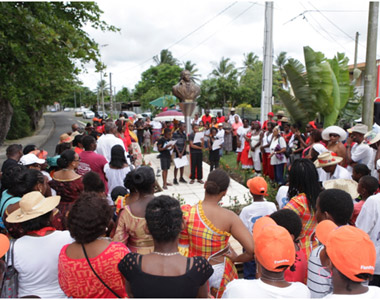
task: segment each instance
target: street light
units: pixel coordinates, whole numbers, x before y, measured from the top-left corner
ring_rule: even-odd
[[[104,96],[103,91],[102,79],[103,81],[102,76],[102,68],[100,71],[100,77],[101,93],[102,108],[103,114],[103,119],[105,115]],[[99,46],[102,47],[100,48],[108,46],[108,44],[104,44]],[[100,61],[102,64],[101,60]]]

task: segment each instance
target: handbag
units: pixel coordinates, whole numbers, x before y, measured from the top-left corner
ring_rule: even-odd
[[[87,255],[84,245],[82,243],[82,248],[86,259],[91,269],[95,275],[107,289],[113,293],[117,298],[121,298],[118,294],[111,289],[100,277],[96,272],[92,266]]]
[[[275,155],[278,160],[282,160],[284,156],[284,154],[282,153],[276,153]],[[280,143],[279,145],[278,143],[274,150],[275,151],[280,151],[281,149]]]
[[[3,279],[1,288],[1,292],[0,297],[3,298],[18,298],[18,273],[14,266],[14,248],[15,240],[11,240],[10,247],[7,254],[6,269]],[[11,258],[12,263],[10,266],[9,264],[10,256]]]

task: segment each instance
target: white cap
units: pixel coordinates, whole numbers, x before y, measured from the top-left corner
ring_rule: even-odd
[[[34,164],[44,164],[45,162],[45,160],[43,159],[39,159],[35,154],[29,153],[30,154],[23,155],[20,160],[20,164],[26,166]]]

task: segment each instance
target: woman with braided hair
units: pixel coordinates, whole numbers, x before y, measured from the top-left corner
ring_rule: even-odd
[[[244,262],[253,260],[254,243],[251,234],[240,219],[234,212],[222,207],[218,204],[226,194],[230,181],[228,174],[219,168],[210,173],[205,184],[205,195],[204,200],[193,206],[185,205],[182,208],[184,215],[185,223],[185,227],[180,236],[180,251],[189,257],[197,256],[201,256],[207,259],[213,267],[214,273],[210,279],[210,283],[211,293],[218,298],[222,296],[227,283],[238,277],[234,262]],[[238,256],[233,251],[228,242],[231,235],[243,246],[246,252]]]
[[[142,254],[147,254],[153,251],[153,240],[151,235],[145,231],[146,224],[145,213],[148,204],[154,197],[153,192],[154,194],[155,177],[153,169],[147,166],[143,166],[129,172],[126,176],[124,181],[124,185],[130,192],[126,206],[120,211],[117,226],[113,240],[124,243],[132,252],[136,252]]]
[[[129,297],[142,298],[207,298],[208,294],[207,280],[214,273],[212,268],[205,258],[201,257],[184,257],[178,251],[178,236],[183,226],[182,213],[179,202],[170,196],[162,195],[151,200],[146,208],[146,219],[147,227],[153,238],[154,242],[154,252],[144,255],[133,253],[128,253],[119,264],[119,270],[126,279],[126,290]]]

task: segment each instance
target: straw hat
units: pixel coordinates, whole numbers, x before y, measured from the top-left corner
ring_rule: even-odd
[[[317,169],[318,168],[319,168],[337,164],[341,162],[343,159],[342,157],[334,156],[333,156],[331,152],[324,152],[318,156],[318,158],[314,163]]]
[[[285,114],[286,113],[282,110],[280,110],[275,114],[278,116],[284,116]]]
[[[282,117],[281,120],[282,123],[288,123],[289,121],[290,120],[286,117]]]
[[[345,130],[338,126],[330,126],[328,127],[322,131],[322,136],[323,140],[327,141],[330,140],[330,134],[337,134],[340,136],[339,141],[343,141],[346,139],[347,135],[347,134],[345,131]]]
[[[349,133],[353,133],[354,132],[359,133],[365,135],[368,131],[368,126],[364,124],[358,124],[353,127],[347,130]]]
[[[9,223],[19,223],[27,221],[39,217],[52,210],[59,204],[61,196],[54,196],[45,198],[39,191],[34,191],[24,195],[19,202],[20,208],[11,213],[5,220]]]
[[[365,142],[369,145],[374,144],[380,140],[380,133],[374,130],[372,130],[370,131],[364,135]]]
[[[345,191],[351,195],[352,199],[356,199],[359,195],[357,191],[357,188],[358,184],[356,181],[349,179],[331,179],[333,180],[328,180],[323,182],[323,185],[325,189],[339,189]]]
[[[58,143],[69,143],[73,141],[74,140],[74,136],[71,136],[66,133],[62,134],[60,137],[60,142]]]

